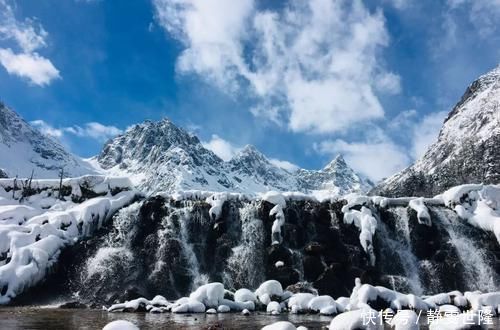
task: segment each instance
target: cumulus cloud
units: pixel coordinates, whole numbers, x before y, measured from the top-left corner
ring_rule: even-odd
[[[73,126],[56,128],[42,120],[36,120],[29,123],[39,130],[43,134],[60,139],[66,134],[70,134],[75,136],[94,139],[100,142],[104,142],[109,139],[123,132],[115,126],[107,126],[100,123],[95,122],[91,122],[81,125],[75,125]]]
[[[43,134],[48,136],[57,138],[58,139],[62,137],[64,133],[64,130],[55,128],[44,121],[42,120],[35,120],[30,122],[31,125],[37,129]]]
[[[48,85],[53,79],[60,78],[59,72],[53,65],[50,60],[40,56],[35,52],[33,53],[26,53],[14,54],[10,48],[4,49],[0,49],[0,62],[9,74],[17,75],[19,77],[28,79],[33,84],[41,86]]]
[[[362,141],[356,142],[348,142],[342,139],[328,140],[322,142],[314,145],[314,149],[321,154],[326,154],[332,156],[339,153],[343,155],[348,164],[356,171],[366,176],[376,182],[401,170],[410,164],[411,159],[403,149],[392,141],[382,132],[378,131],[368,138]]]
[[[216,154],[220,158],[225,161],[228,161],[242,148],[238,148],[234,146],[229,142],[223,139],[216,135],[212,135],[211,140],[202,143],[205,148],[210,150]]]
[[[290,172],[294,172],[298,170],[300,168],[299,166],[288,161],[272,158],[268,160],[277,167],[281,168]]]
[[[0,62],[9,74],[15,75],[28,80],[32,84],[41,86],[48,85],[51,81],[60,77],[59,71],[55,67],[49,59],[39,55],[36,51],[41,48],[46,47],[46,40],[48,33],[33,19],[28,18],[22,21],[16,19],[12,6],[5,0],[0,0],[0,40],[7,41],[11,41],[20,48],[21,52],[15,52],[10,48],[0,48]]]
[[[257,105],[251,109],[252,114],[287,126],[294,132],[331,133],[344,130],[357,123],[383,117],[384,113],[377,92],[395,94],[401,91],[400,79],[398,75],[387,70],[379,59],[380,51],[390,43],[384,17],[380,11],[371,12],[360,0],[324,0],[300,1],[290,0],[279,10],[261,10],[254,0],[208,0],[204,1],[186,0],[153,0],[158,23],[171,35],[183,43],[184,49],[177,61],[177,72],[198,74],[230,93],[241,92],[255,99]]]

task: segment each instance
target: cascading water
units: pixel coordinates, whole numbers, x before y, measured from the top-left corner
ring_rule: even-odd
[[[373,242],[376,259],[375,265],[371,266],[369,257],[360,244],[358,227],[343,222],[342,203],[332,202],[288,201],[284,211],[283,242],[273,245],[270,239],[274,218],[268,214],[274,205],[260,201],[225,201],[219,218],[212,218],[209,212],[211,206],[203,201],[175,201],[162,197],[151,197],[121,210],[103,232],[93,239],[76,244],[67,251],[63,260],[72,267],[61,267],[65,274],[55,274],[61,278],[71,278],[73,290],[81,300],[99,303],[128,300],[142,296],[150,297],[159,294],[172,299],[187,295],[196,287],[207,282],[222,281],[226,288],[235,289],[242,287],[254,289],[266,279],[277,279],[284,287],[306,280],[321,293],[336,297],[350,295],[355,277],[360,277],[364,283],[387,286],[399,291],[420,295],[456,290],[499,290],[498,275],[495,260],[498,256],[498,244],[494,238],[458,219],[454,212],[442,207],[429,207],[433,226],[419,224],[414,211],[406,207],[374,208],[378,224]]]
[[[387,211],[396,219],[395,224],[395,232],[392,236],[389,232],[390,230],[386,224],[382,222],[378,225],[377,231],[380,255],[377,259],[382,272],[388,275],[392,289],[399,291],[408,291],[420,295],[425,291],[419,277],[420,272],[419,261],[412,252],[409,229],[407,209],[402,207],[396,207]]]
[[[231,288],[238,288],[242,287],[255,288],[264,281],[265,275],[263,271],[264,267],[264,262],[265,240],[264,235],[265,233],[263,221],[257,217],[258,213],[258,206],[255,202],[251,202],[242,206],[240,210],[241,231],[240,244],[232,249],[232,254],[228,259],[226,268],[223,276],[225,286]]]
[[[449,235],[450,239],[449,242],[456,250],[462,266],[465,269],[463,274],[465,279],[464,284],[466,290],[479,290],[485,292],[497,291],[500,287],[500,280],[498,275],[491,266],[492,262],[495,258],[487,248],[485,242],[480,239],[473,240],[472,237],[477,236],[480,230],[472,227],[459,218],[452,210],[433,207],[432,210]]]

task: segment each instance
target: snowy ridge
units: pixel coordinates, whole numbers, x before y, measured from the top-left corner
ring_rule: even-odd
[[[12,187],[13,180],[5,179],[0,181],[0,304],[5,304],[22,292],[41,281],[56,262],[63,247],[73,244],[81,238],[92,235],[95,230],[100,228],[115,212],[133,201],[137,193],[131,189],[131,183],[127,179],[99,177],[94,176],[65,180],[65,187],[72,187],[67,193],[59,194],[59,183],[55,184],[54,180],[46,180],[34,181],[33,186],[38,190],[30,190],[28,195],[23,189],[7,191]],[[80,203],[73,202],[77,196],[79,200],[86,199]],[[102,196],[87,199],[85,195]],[[82,187],[87,190],[82,193]]]
[[[500,142],[500,65],[496,68],[480,77],[469,86],[460,100],[450,112],[444,123],[439,135],[438,139],[414,165],[387,179],[374,189],[373,193],[391,196],[431,196],[457,185],[476,182],[482,182],[488,184],[494,184],[500,182],[500,150],[498,146]]]
[[[96,172],[92,166],[81,159],[66,151],[60,144],[33,128],[17,114],[0,102],[0,153],[2,156],[0,159],[0,178],[5,177],[29,177],[33,170],[35,178],[58,178],[61,168],[64,168],[65,177],[73,177],[88,174],[92,174]]]
[[[165,118],[158,122],[147,121],[131,128],[105,145],[102,152],[92,161],[109,174],[131,176],[132,181],[143,190],[149,192],[168,192],[196,190],[245,193],[253,193],[269,191],[298,191],[306,193],[316,190],[339,194],[366,191],[373,186],[368,180],[362,178],[351,169],[340,156],[320,171],[300,170],[292,173],[276,166],[253,146],[247,145],[230,160],[226,162],[204,147],[198,138],[179,128]]]

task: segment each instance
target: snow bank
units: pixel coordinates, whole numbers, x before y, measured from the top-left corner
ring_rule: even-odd
[[[10,205],[0,205],[0,256],[4,256],[0,262],[0,304],[5,304],[25,290],[41,281],[57,261],[61,250],[66,246],[73,244],[80,239],[90,235],[99,228],[120,208],[133,201],[136,195],[135,191],[127,191],[129,182],[118,179],[114,180],[94,175],[75,179],[66,179],[66,182],[82,184],[86,182],[87,187],[95,188],[99,192],[108,191],[106,196],[89,199],[80,204],[52,198],[49,209],[42,209],[38,203],[49,194],[45,189],[40,194],[28,196],[20,201],[16,199],[15,193],[9,201]],[[51,187],[53,180],[34,180],[33,184],[39,187]],[[111,190],[116,189],[121,184],[120,190],[126,190],[113,195]],[[9,178],[0,183],[5,187],[9,187]],[[19,204],[20,202],[31,204],[31,206]]]
[[[411,200],[410,200],[408,205],[414,210],[417,212],[417,216],[419,224],[424,224],[428,226],[432,226],[431,218],[427,208],[424,203],[424,199],[422,198],[416,198]]]
[[[463,219],[468,221],[472,225],[493,233],[500,245],[500,185],[490,185],[486,186],[480,185],[467,184],[451,188],[440,196],[448,207],[454,209],[458,216]]]

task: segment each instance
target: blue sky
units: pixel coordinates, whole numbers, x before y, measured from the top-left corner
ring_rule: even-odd
[[[471,81],[500,63],[500,4],[499,0],[382,0],[378,1],[316,0],[311,1],[213,0],[108,0],[26,1],[0,0],[0,99],[44,132],[59,140],[76,154],[86,157],[97,154],[106,139],[145,119],[156,120],[166,116],[179,125],[197,134],[204,143],[225,159],[246,144],[254,144],[270,158],[313,169],[322,167],[339,152],[353,168],[375,180],[385,177],[410,164],[435,138],[445,116]]]

